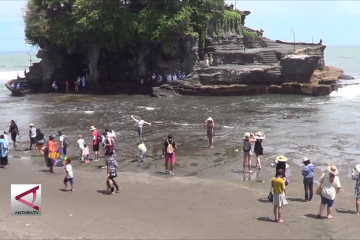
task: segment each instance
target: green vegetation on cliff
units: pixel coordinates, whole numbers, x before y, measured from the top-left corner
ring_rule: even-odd
[[[226,10],[223,12],[214,12],[214,19],[216,23],[216,34],[221,34],[221,31],[228,32],[235,30],[235,32],[239,34],[243,31],[240,30],[242,29],[241,24],[241,16],[238,12],[234,11]]]
[[[162,44],[165,50],[170,53],[177,46],[178,41],[190,34],[199,38],[201,44],[206,34],[207,22],[212,16],[212,10],[224,13],[224,0],[145,0],[40,0],[29,0],[25,12],[25,34],[27,42],[33,45],[41,45],[41,41],[45,39],[60,46],[73,46],[77,44],[88,45],[92,44],[105,47],[137,46],[142,43],[151,44]],[[240,29],[241,17],[235,16],[235,12],[225,11],[224,25],[231,28]]]
[[[254,42],[256,42],[258,37],[258,35],[254,32],[249,31],[245,29],[243,29],[243,33],[244,37],[250,39]]]

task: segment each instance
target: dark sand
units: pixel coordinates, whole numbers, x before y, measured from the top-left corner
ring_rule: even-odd
[[[0,186],[3,191],[0,195],[0,211],[0,239],[142,239],[356,239],[357,221],[359,217],[349,211],[354,211],[353,182],[347,177],[341,174],[340,179],[343,187],[334,205],[334,219],[330,220],[325,219],[317,220],[313,218],[318,210],[320,198],[316,196],[312,202],[304,203],[299,201],[303,196],[303,190],[299,167],[291,162],[288,171],[292,181],[287,188],[287,196],[289,203],[284,209],[283,214],[284,224],[273,223],[272,205],[266,198],[270,187],[269,181],[275,170],[269,167],[272,157],[265,158],[262,173],[256,172],[250,175],[240,173],[242,163],[234,149],[201,149],[200,146],[207,146],[203,139],[189,143],[179,144],[176,173],[174,177],[162,174],[164,169],[163,161],[160,157],[161,142],[148,143],[148,147],[153,150],[148,153],[147,162],[141,165],[130,161],[136,159],[137,150],[133,145],[118,151],[119,171],[117,181],[121,188],[121,192],[111,195],[104,194],[106,175],[105,170],[97,168],[103,162],[84,164],[73,161],[74,170],[75,192],[64,192],[62,181],[65,175],[63,168],[55,168],[55,175],[48,172],[37,152],[11,151],[10,165],[9,169],[0,169]],[[31,183],[42,184],[42,216],[10,216],[10,184]],[[69,157],[77,155],[77,148],[71,147]],[[229,171],[233,173],[230,178],[224,173]],[[320,176],[320,171],[316,171],[316,177]],[[26,146],[21,144],[20,149]]]

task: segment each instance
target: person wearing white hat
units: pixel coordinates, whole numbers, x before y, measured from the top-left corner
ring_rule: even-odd
[[[359,164],[355,166],[355,167],[352,171],[352,179],[356,181],[355,187],[354,190],[354,195],[356,199],[356,210],[355,214],[359,215],[360,201],[360,164]]]
[[[209,148],[214,148],[214,138],[215,134],[214,129],[214,121],[210,116],[205,122],[204,127],[208,128],[207,129],[207,136],[209,140]]]
[[[251,169],[251,157],[252,153],[251,148],[251,144],[252,142],[256,142],[256,139],[253,133],[246,132],[244,135],[243,140],[243,155],[244,159],[243,164],[243,171],[245,174],[246,170],[246,164],[248,164],[249,173],[250,173],[254,172]]]
[[[336,166],[334,165],[330,165],[332,166],[328,166],[325,173],[323,173],[319,180],[321,189],[321,202],[319,212],[317,216],[318,219],[320,219],[323,211],[324,210],[326,205],[327,205],[327,218],[332,220],[333,216],[331,215],[332,211],[332,207],[337,193],[339,193],[341,186],[340,181],[338,176],[338,170]]]
[[[305,195],[304,202],[311,201],[313,197],[313,187],[314,169],[314,165],[309,161],[311,160],[305,157],[303,160],[303,162],[304,166],[302,170],[303,180]]]
[[[30,127],[29,131],[30,145],[29,150],[32,150],[32,145],[35,145],[36,143],[36,130],[34,126],[34,124],[30,124],[29,127]]]
[[[262,140],[265,139],[265,136],[263,132],[257,132],[256,134],[255,132],[256,141],[254,146],[254,150],[256,157],[257,160],[256,167],[260,167],[258,168],[261,169],[261,165],[260,156],[264,154],[263,153]]]

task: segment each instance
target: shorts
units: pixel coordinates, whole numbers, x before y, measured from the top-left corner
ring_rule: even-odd
[[[333,205],[335,199],[331,200],[326,198],[321,195],[321,204],[326,205],[327,205],[328,208],[331,208]]]
[[[250,152],[243,152],[244,156],[249,156],[253,155],[252,151],[248,151]]]
[[[93,151],[95,152],[99,151],[99,144],[95,144],[97,145],[93,145]]]
[[[32,144],[36,144],[36,138],[30,138],[30,143]]]
[[[145,157],[146,153],[146,150],[141,150],[140,153],[140,157]]]
[[[72,186],[73,184],[73,178],[69,178],[65,177],[64,179],[64,183],[65,183],[69,182]]]
[[[287,203],[287,201],[284,193],[275,193],[274,191],[273,196],[273,205],[277,207],[282,207],[286,205]]]
[[[164,156],[165,156],[165,164],[167,164],[170,160],[171,162],[171,164],[174,165],[175,163],[175,151],[172,155],[168,155],[166,152]]]
[[[82,157],[83,159],[88,160],[89,158],[89,154],[85,154],[87,155],[82,155]]]

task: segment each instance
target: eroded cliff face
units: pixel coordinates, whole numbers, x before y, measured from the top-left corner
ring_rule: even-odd
[[[188,73],[192,72],[198,60],[198,39],[190,34],[181,39],[178,44],[178,48],[174,50],[174,54],[170,55],[166,54],[162,49],[161,45],[154,46],[140,45],[127,48],[104,48],[93,45],[83,46],[79,45],[71,48],[61,47],[57,46],[45,41],[41,45],[41,50],[38,51],[37,57],[41,59],[40,64],[41,68],[37,67],[37,71],[31,71],[28,75],[28,79],[29,83],[37,87],[41,86],[43,91],[47,91],[51,89],[51,83],[55,80],[60,88],[64,87],[66,79],[73,83],[77,76],[88,74],[88,84],[89,88],[98,89],[107,86],[111,86],[131,84],[137,85],[141,78],[148,79],[154,71],[157,74],[163,74],[172,73],[176,70]]]

